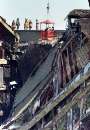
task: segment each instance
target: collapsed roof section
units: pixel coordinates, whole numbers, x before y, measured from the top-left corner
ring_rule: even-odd
[[[30,75],[27,80],[23,86],[18,92],[16,95],[14,105],[13,104],[14,110],[14,114],[13,112],[14,116],[18,117],[16,116],[19,114],[20,114],[23,109],[23,106],[27,106],[26,104],[30,105],[29,104],[29,103],[32,99],[33,95],[34,95],[39,92],[39,90],[43,88],[49,79],[50,73],[52,70],[53,66],[53,62],[54,62],[58,47],[57,49],[57,46],[56,46],[51,49],[50,50],[47,56],[37,69],[35,73],[32,75],[34,76]]]
[[[19,69],[23,83],[25,82],[32,71],[33,71],[32,75],[35,73],[39,66],[39,64],[41,64],[43,60],[47,57],[48,54],[50,49],[51,49],[51,45],[47,45],[43,46],[45,45],[35,44],[30,44],[28,47],[28,49],[26,49],[26,53],[22,56],[19,62]]]

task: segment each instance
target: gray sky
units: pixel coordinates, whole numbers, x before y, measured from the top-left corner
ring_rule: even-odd
[[[46,7],[47,5],[48,0],[0,0],[0,5],[1,3],[0,10],[0,15],[5,18],[6,18],[7,21],[10,25],[12,20],[17,18],[18,16],[20,19],[20,21],[22,25],[21,27],[22,29],[23,25],[24,20],[26,17],[32,20],[33,24],[33,28],[35,28],[35,19],[40,19],[38,20],[46,19],[47,17]],[[88,4],[88,0],[49,0],[50,2],[50,16],[49,14],[50,19],[52,19],[55,23],[55,28],[58,29],[64,29],[65,25],[65,21],[64,20],[65,17],[71,10],[76,8],[87,9],[89,8]]]

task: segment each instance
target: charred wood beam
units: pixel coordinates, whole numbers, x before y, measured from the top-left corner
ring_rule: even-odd
[[[72,66],[72,71],[73,75],[76,74],[75,66],[77,65],[76,62],[75,51],[74,52],[75,47],[74,49],[73,44],[74,43],[73,41],[70,45],[71,49],[71,54]]]
[[[56,123],[60,122],[60,119],[72,108],[75,104],[80,103],[81,103],[81,98],[82,98],[86,95],[87,95],[88,92],[90,92],[90,87],[89,89],[90,86],[87,87],[87,88],[80,91],[76,94],[72,101],[67,104],[63,107],[58,115],[52,120],[48,126],[48,127],[40,129],[43,130],[48,130],[48,128],[52,128],[53,124]]]
[[[70,65],[71,61],[70,63],[71,58],[68,46],[67,49],[67,71],[68,79],[71,80],[71,70],[72,72],[71,63]]]
[[[59,61],[57,62],[59,62],[59,66],[58,70],[59,74],[59,82],[60,86],[59,87],[59,91],[62,87],[63,89],[63,68],[62,61],[62,57],[60,53]]]
[[[76,36],[78,35],[76,34],[74,34],[70,39],[64,46],[61,50],[62,53],[67,47],[70,43],[74,41]]]
[[[90,78],[90,71],[87,71],[89,72],[85,72],[84,75],[82,71],[79,75],[76,75],[78,76],[74,79],[76,79],[76,81],[74,80],[70,85],[69,83],[68,88],[66,88],[64,92],[62,92],[64,93],[60,95],[49,103],[42,111],[38,114],[29,122],[25,125],[20,128],[19,130],[27,130],[31,128],[39,121],[48,113],[57,105],[63,100],[77,88],[81,85],[79,84],[82,84],[89,76]],[[87,66],[86,66],[83,71],[86,71]]]
[[[64,53],[62,53],[61,56],[62,68],[62,72],[63,76],[62,74],[62,79],[63,83],[62,86],[63,88],[66,83],[66,70],[64,57]]]
[[[75,52],[72,50],[76,49],[74,48],[72,42],[71,44],[72,54],[73,62],[74,70],[74,74],[78,73],[78,69],[76,56]]]
[[[63,74],[64,72],[64,78],[63,76],[64,80],[63,78],[64,82],[64,86],[68,81],[68,77],[67,70],[67,50],[66,50],[62,53],[63,61],[63,66],[64,70]]]

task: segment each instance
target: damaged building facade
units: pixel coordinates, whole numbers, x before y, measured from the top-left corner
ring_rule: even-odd
[[[33,44],[27,50],[22,59],[19,63],[18,67],[20,71],[22,78],[21,76],[23,86],[16,93],[12,110],[11,116],[7,122],[7,123],[2,126],[6,129],[21,130],[89,130],[90,128],[90,71],[90,27],[89,29],[90,23],[90,10],[73,10],[67,15],[68,24],[67,28],[63,34],[61,38],[59,38],[56,44],[52,47],[51,45]],[[24,71],[27,69],[28,67],[28,71]],[[27,67],[26,63],[27,61]]]
[[[9,25],[5,22],[7,21],[1,17],[0,18],[0,124],[4,121],[9,114],[11,108],[11,104],[13,103],[14,98],[12,93],[13,89],[12,91],[12,86],[10,84],[14,79],[13,75],[12,74],[13,72],[12,67],[13,69],[13,64],[12,64],[14,61],[13,57],[14,55],[14,46],[18,43],[19,37],[19,35],[13,32]]]

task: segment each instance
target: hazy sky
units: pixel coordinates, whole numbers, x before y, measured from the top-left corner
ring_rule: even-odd
[[[5,17],[7,21],[10,25],[12,20],[17,18],[18,16],[20,19],[20,21],[23,26],[24,19],[26,18],[26,17],[32,20],[33,22],[33,29],[35,26],[35,20],[37,19],[41,20],[47,18],[47,15],[46,8],[48,0],[0,0],[0,15],[4,17],[4,19]],[[88,4],[88,0],[49,0],[50,2],[50,19],[52,19],[55,23],[55,28],[58,29],[64,29],[65,25],[65,21],[64,20],[66,16],[69,12],[70,11],[73,9],[78,8],[87,9],[89,8]],[[21,28],[23,27],[22,25]]]

